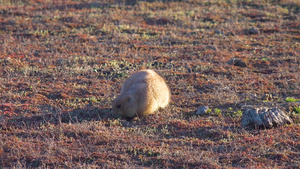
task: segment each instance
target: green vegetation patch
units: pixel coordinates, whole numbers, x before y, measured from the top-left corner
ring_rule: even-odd
[[[287,97],[285,100],[285,102],[296,102],[300,100],[298,99],[296,99],[292,97]]]

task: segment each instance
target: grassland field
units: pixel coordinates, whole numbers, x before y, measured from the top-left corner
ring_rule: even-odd
[[[0,0],[0,168],[300,168],[300,2],[296,0],[111,0]],[[128,121],[112,112],[111,103],[118,96],[122,83],[130,74],[142,68],[153,69],[165,79],[171,90],[172,98],[169,106],[153,115]],[[278,106],[290,116],[294,123],[270,129],[245,128],[241,126],[242,109],[244,105]],[[209,106],[210,112],[205,115],[196,115],[197,108],[204,105]]]

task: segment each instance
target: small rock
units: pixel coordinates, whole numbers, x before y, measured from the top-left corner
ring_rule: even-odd
[[[223,152],[225,148],[225,146],[224,145],[221,145],[217,148],[217,152]]]
[[[137,0],[125,0],[125,5],[132,5],[133,6],[137,4]]]
[[[244,32],[246,35],[251,35],[260,33],[259,32],[259,30],[253,27],[250,29],[245,29]]]
[[[276,107],[272,108],[264,107],[255,107],[249,106],[251,107],[247,107],[246,109],[243,113],[241,124],[243,126],[255,126],[267,128],[271,128],[293,123],[293,122],[283,111]]]
[[[215,30],[214,33],[218,35],[224,35],[224,33],[223,32],[219,30]]]
[[[226,36],[234,36],[234,33],[233,32],[230,32],[226,33]]]
[[[37,57],[38,56],[40,56],[39,52],[37,51],[36,51],[32,54]]]
[[[199,107],[196,113],[198,115],[203,115],[207,114],[207,112],[209,108],[208,106],[202,106],[200,107]]]
[[[247,67],[246,63],[243,61],[239,59],[235,58],[231,58],[227,63],[230,65],[232,65],[240,67]]]
[[[193,41],[192,44],[194,45],[198,45],[202,43],[199,41]]]
[[[8,20],[7,23],[7,25],[15,25],[16,23],[16,21],[12,20]]]
[[[216,51],[216,47],[214,46],[206,46],[208,47],[206,48],[211,50]]]

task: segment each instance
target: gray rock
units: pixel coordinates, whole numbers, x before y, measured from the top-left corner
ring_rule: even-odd
[[[250,29],[245,29],[244,32],[246,35],[251,35],[260,33],[259,32],[259,30],[253,27]]]
[[[235,58],[231,58],[227,63],[230,65],[232,65],[240,67],[247,67],[246,63],[243,61],[239,59]]]
[[[254,126],[268,128],[276,127],[284,125],[293,123],[293,121],[281,110],[277,107],[273,108],[263,107],[255,107],[249,106],[245,108],[243,109],[245,109],[243,113],[241,124],[243,126]]]
[[[206,115],[209,108],[208,106],[202,106],[200,107],[199,107],[196,113],[198,115]]]
[[[214,33],[218,35],[224,35],[224,33],[223,32],[219,30],[215,30]]]

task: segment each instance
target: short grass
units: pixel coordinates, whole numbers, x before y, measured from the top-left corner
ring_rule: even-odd
[[[179,168],[300,168],[299,109],[300,87],[300,29],[299,0],[273,1],[262,0],[256,1],[243,0],[239,1],[215,0],[200,1],[196,0],[152,1],[106,0],[102,1],[84,0],[71,0],[59,1],[37,0],[21,1],[0,0],[0,168]],[[153,69],[165,78],[171,89],[172,101],[168,108],[148,117],[129,121],[113,114],[111,108],[111,102],[119,94],[122,83],[133,72],[143,67]],[[291,114],[294,124],[268,130],[255,130],[242,128],[240,123],[243,105],[258,105],[267,103],[280,105],[283,109]],[[207,115],[198,116],[194,113],[201,105],[208,105],[211,111]],[[229,65],[231,58],[235,58],[240,61]]]

